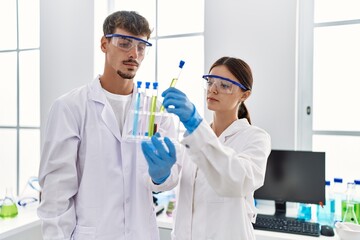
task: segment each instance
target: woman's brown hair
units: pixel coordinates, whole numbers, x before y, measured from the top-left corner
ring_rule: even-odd
[[[230,71],[232,75],[234,75],[239,82],[245,86],[248,90],[252,89],[253,82],[253,78],[251,69],[249,65],[244,61],[238,58],[230,57],[222,57],[215,62],[214,62],[209,71],[210,72],[214,67],[219,66],[224,66]],[[242,102],[238,110],[238,119],[246,118],[251,125],[251,123],[250,116],[248,111],[247,108],[243,102]]]

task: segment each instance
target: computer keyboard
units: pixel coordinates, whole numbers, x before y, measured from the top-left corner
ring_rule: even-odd
[[[254,229],[271,231],[296,234],[318,237],[320,236],[320,225],[317,223],[307,222],[293,218],[278,217],[271,215],[266,215],[258,214],[255,225],[253,223]]]

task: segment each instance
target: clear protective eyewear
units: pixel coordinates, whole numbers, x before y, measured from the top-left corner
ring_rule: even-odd
[[[240,83],[235,81],[228,78],[223,77],[216,75],[203,75],[202,78],[205,79],[205,89],[208,90],[215,85],[217,90],[219,93],[232,94],[234,89],[234,85],[239,87],[245,91],[250,90],[244,86],[244,85]]]
[[[39,184],[39,180],[38,177],[33,176],[28,179],[28,180],[25,187],[20,195],[20,197],[18,200],[18,205],[24,207],[30,205],[39,201],[39,199],[38,195],[40,194],[41,190],[41,188]]]
[[[37,198],[33,197],[26,197],[24,198],[23,198],[19,200],[18,201],[18,205],[24,207],[31,204],[35,203],[39,200]]]
[[[108,34],[104,36],[107,38],[111,38],[111,43],[118,48],[124,51],[128,52],[133,48],[136,46],[137,51],[140,56],[141,56],[145,55],[146,49],[152,45],[151,43],[143,39],[131,36],[119,34]]]

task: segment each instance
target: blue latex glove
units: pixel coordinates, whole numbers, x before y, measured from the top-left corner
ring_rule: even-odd
[[[163,143],[159,139],[160,135],[161,134],[157,133],[151,137],[151,142],[143,141],[141,145],[143,153],[148,163],[149,168],[148,170],[150,177],[151,175],[152,181],[156,184],[160,184],[164,182],[170,176],[172,166],[176,163],[176,150],[174,145],[169,138],[165,137],[164,141],[169,151],[164,147]]]
[[[181,91],[175,88],[171,87],[162,93],[162,97],[164,97],[163,104],[167,111],[167,112],[176,114],[179,118],[182,123],[189,133],[191,133],[198,127],[202,120],[202,117],[198,113],[193,103],[189,101],[186,95]]]

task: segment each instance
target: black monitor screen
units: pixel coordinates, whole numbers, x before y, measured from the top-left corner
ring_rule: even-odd
[[[284,204],[287,202],[294,202],[320,204],[318,202],[325,202],[325,153],[323,152],[300,151],[286,150],[272,150],[268,158],[264,185],[254,192],[255,199],[273,200],[278,204]]]

